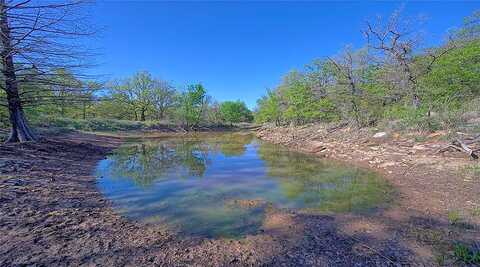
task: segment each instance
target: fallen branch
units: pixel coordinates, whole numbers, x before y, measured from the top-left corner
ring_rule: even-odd
[[[480,142],[480,134],[476,136],[471,139],[472,140],[465,141],[465,144],[469,145],[477,142]]]
[[[472,158],[474,159],[478,159],[479,158],[478,155],[475,154],[473,150],[468,147],[468,145],[463,142],[459,139],[458,138],[455,140],[459,145],[460,143],[461,148]]]
[[[480,140],[480,135],[475,137],[472,140],[468,141],[463,141],[458,138],[457,138],[451,142],[451,143],[444,147],[438,150],[436,153],[441,153],[445,152],[449,149],[451,148],[460,152],[463,152],[467,154],[473,159],[477,159],[480,157],[476,154],[480,149],[471,149],[468,145],[475,143]]]

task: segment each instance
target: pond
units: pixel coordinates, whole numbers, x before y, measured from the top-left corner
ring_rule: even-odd
[[[209,237],[238,237],[258,232],[262,227],[266,212],[269,207],[309,212],[328,213],[362,213],[374,211],[390,202],[391,188],[383,178],[370,171],[332,161],[321,160],[313,156],[291,151],[281,146],[263,142],[248,133],[217,133],[178,137],[171,137],[145,141],[138,140],[125,144],[99,163],[96,173],[100,190],[113,204],[114,209],[127,218],[148,223],[164,223],[172,230],[182,234]]]

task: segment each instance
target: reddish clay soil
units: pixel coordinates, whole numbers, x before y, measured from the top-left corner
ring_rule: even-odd
[[[390,157],[378,164],[384,164],[386,177],[399,189],[398,203],[393,207],[370,216],[309,214],[273,209],[269,210],[260,233],[239,239],[217,239],[180,237],[170,232],[162,225],[150,225],[127,220],[114,212],[110,204],[97,189],[93,173],[97,163],[113,149],[123,142],[122,138],[87,134],[74,133],[43,140],[37,143],[9,144],[0,144],[0,266],[32,265],[36,266],[91,265],[114,266],[124,265],[143,266],[394,266],[413,265],[434,266],[444,258],[443,263],[449,265],[454,263],[450,256],[452,243],[459,241],[471,244],[479,238],[478,218],[470,216],[464,224],[449,225],[445,213],[456,207],[463,212],[478,204],[479,183],[468,183],[450,173],[450,162],[469,162],[460,157],[446,157],[445,166],[431,163],[430,157],[412,157],[412,164],[408,166],[387,164],[390,160],[396,164],[410,158],[408,153]],[[297,137],[295,143],[274,137],[288,134],[281,129],[270,130],[264,129],[259,132],[261,138],[306,151],[313,144],[308,142],[326,142],[328,139]],[[317,143],[315,149],[322,150],[321,154],[364,164],[363,154],[352,150],[369,150],[373,147],[362,143],[361,148],[346,144],[343,150],[333,150],[333,146],[326,151]],[[388,154],[387,142],[376,145],[378,154],[366,162],[377,162],[384,152]],[[349,157],[345,158],[339,157],[343,153]],[[418,155],[428,155],[427,151]]]

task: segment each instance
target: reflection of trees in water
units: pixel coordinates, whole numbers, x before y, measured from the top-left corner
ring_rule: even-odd
[[[111,162],[110,169],[112,176],[125,179],[131,179],[137,184],[144,186],[148,186],[158,179],[168,179],[169,174],[182,177],[202,177],[209,161],[209,147],[198,141],[175,139],[175,141],[154,143],[150,142],[126,146],[118,149],[110,158]]]
[[[253,136],[252,134],[230,133],[232,134],[228,134],[222,135],[220,142],[220,150],[222,154],[228,157],[229,156],[241,156],[245,153],[246,149],[246,145],[250,144],[252,142]]]
[[[373,207],[387,200],[387,195],[390,189],[385,181],[373,173],[357,168],[350,167],[332,162],[321,161],[311,157],[295,152],[288,151],[278,146],[267,144],[262,144],[258,151],[259,157],[264,160],[267,167],[267,171],[270,176],[278,180],[285,196],[292,200],[296,199],[301,200],[309,207],[324,211],[336,212],[359,211],[365,210]]]
[[[227,156],[240,156],[244,154],[246,149],[246,145],[252,141],[253,135],[249,134],[232,133],[226,134],[222,134],[211,134],[206,136],[200,135],[196,137],[190,136],[183,138],[173,138],[164,140],[160,142],[148,142],[130,145],[119,148],[110,158],[111,161],[110,170],[112,177],[116,177],[124,179],[131,179],[137,184],[144,186],[150,186],[155,180],[181,177],[203,177],[212,154],[220,152]]]

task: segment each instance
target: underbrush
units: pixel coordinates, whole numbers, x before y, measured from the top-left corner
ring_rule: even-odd
[[[445,107],[431,111],[425,106],[420,107],[416,109],[409,106],[401,105],[392,106],[385,110],[383,117],[379,122],[379,127],[396,131],[434,132],[440,130],[446,130],[450,132],[462,131],[467,132],[476,132],[480,130],[480,99],[475,99],[468,103],[455,105],[456,104],[445,105]]]
[[[170,130],[174,129],[181,130],[181,125],[166,121],[135,121],[97,118],[93,118],[85,120],[51,116],[32,116],[29,121],[29,123],[38,134],[43,135],[66,133],[75,130],[93,132],[104,132],[127,131],[156,130]],[[248,128],[253,126],[250,124],[243,123],[231,125],[215,124],[202,124],[194,128],[193,130],[225,129],[233,127],[242,128]],[[2,123],[0,120],[0,142],[5,140],[8,135],[10,126],[9,126],[8,122]]]
[[[165,125],[159,122],[143,122],[122,120],[108,119],[94,118],[86,120],[80,119],[73,119],[67,118],[46,116],[42,116],[32,121],[32,126],[37,127],[45,128],[49,127],[53,127],[76,130],[91,131],[118,131],[139,130],[153,128],[160,125]]]
[[[480,265],[480,250],[472,248],[466,245],[462,244],[456,244],[454,247],[454,255],[457,260],[462,262],[466,264],[469,264]]]

